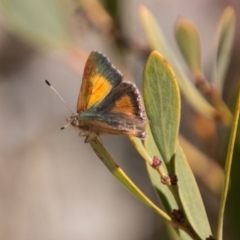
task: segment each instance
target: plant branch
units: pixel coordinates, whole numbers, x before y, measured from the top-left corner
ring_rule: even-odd
[[[230,137],[227,154],[226,160],[225,171],[225,176],[222,194],[221,197],[220,207],[219,214],[217,231],[216,236],[216,240],[222,240],[223,225],[224,215],[225,208],[228,190],[229,189],[230,175],[231,167],[232,163],[232,159],[234,147],[236,136],[238,124],[240,108],[240,90],[239,88],[235,111],[233,119],[231,132]]]

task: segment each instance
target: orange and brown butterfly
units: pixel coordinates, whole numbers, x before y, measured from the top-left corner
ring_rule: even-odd
[[[85,67],[80,91],[77,104],[77,114],[72,115],[68,120],[69,123],[80,130],[80,136],[86,136],[85,142],[89,142],[101,134],[109,134],[134,136],[140,138],[145,138],[146,134],[143,129],[147,121],[142,105],[140,95],[136,85],[130,82],[123,81],[123,76],[111,63],[108,58],[99,52],[93,51],[88,58]]]

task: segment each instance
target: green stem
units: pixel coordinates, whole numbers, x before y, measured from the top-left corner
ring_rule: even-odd
[[[145,161],[145,162],[151,166],[152,166],[153,162],[153,158],[151,158],[145,149],[140,139],[138,138],[129,136],[129,138],[131,142],[135,148]],[[162,179],[166,179],[166,185],[170,186],[171,184],[170,180],[164,169],[161,164],[159,166],[154,169],[159,173],[159,174]]]
[[[194,77],[196,86],[199,90],[212,104],[215,107],[216,111],[215,120],[227,125],[228,125],[231,123],[232,117],[231,113],[214,86],[210,84],[209,83],[203,75],[202,73],[199,73],[192,76]]]
[[[231,169],[233,152],[234,149],[234,145],[236,137],[238,122],[239,118],[240,104],[240,90],[239,88],[238,95],[236,105],[235,113],[234,114],[232,126],[229,143],[225,166],[225,176],[221,198],[219,214],[218,220],[218,224],[216,236],[216,240],[222,240],[223,224],[224,213],[226,202],[229,185],[230,177],[230,173]]]
[[[152,166],[153,160],[149,155],[143,145],[140,139],[139,139],[135,137],[129,137],[130,141],[131,141],[135,148],[139,153],[145,161],[145,162],[151,166]],[[184,213],[184,208],[183,206],[179,195],[178,186],[175,186],[171,185],[170,178],[169,181],[166,182],[166,186],[168,187],[172,194],[180,210],[181,209]],[[187,218],[186,221],[184,223],[178,224],[177,228],[181,229],[190,235],[192,239],[197,240],[201,240],[201,239],[194,229],[191,228],[189,223],[188,220]],[[157,171],[161,178],[163,178],[167,177],[169,178],[165,171],[161,165],[155,169]]]

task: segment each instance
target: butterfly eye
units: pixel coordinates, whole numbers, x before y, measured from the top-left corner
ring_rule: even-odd
[[[80,126],[79,125],[79,121],[75,115],[70,121],[71,125],[72,125],[76,127]]]

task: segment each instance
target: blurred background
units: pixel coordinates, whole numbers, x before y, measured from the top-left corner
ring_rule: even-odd
[[[76,239],[91,240],[121,240],[170,239],[163,222],[152,210],[141,203],[113,178],[91,149],[71,126],[62,132],[59,128],[66,124],[65,117],[72,115],[54,92],[49,89],[43,80],[47,79],[59,91],[70,107],[75,112],[85,62],[91,50],[97,50],[108,56],[113,64],[124,74],[124,79],[134,81],[141,90],[144,64],[150,51],[139,16],[139,8],[144,4],[155,17],[166,36],[167,40],[185,67],[174,38],[174,24],[179,17],[187,17],[197,25],[201,36],[203,67],[207,78],[211,78],[211,70],[214,52],[214,36],[221,14],[226,6],[232,6],[236,13],[237,25],[232,55],[223,91],[223,99],[232,111],[236,95],[236,86],[239,86],[240,33],[238,25],[240,14],[240,2],[236,0],[194,0],[171,0],[91,1],[77,0],[73,1],[35,0],[0,0],[0,151],[0,239],[9,240],[54,240]],[[220,195],[220,191],[229,132],[229,126],[223,126],[197,113],[182,97],[181,142],[199,185],[213,231],[216,226]],[[146,195],[155,202],[159,204],[151,185],[146,171],[144,162],[130,143],[127,137],[103,136],[101,140],[117,162]],[[240,138],[238,137],[235,150],[232,182],[227,207],[224,231],[228,239],[240,239],[239,225],[240,217],[240,193],[237,184],[240,166]]]

